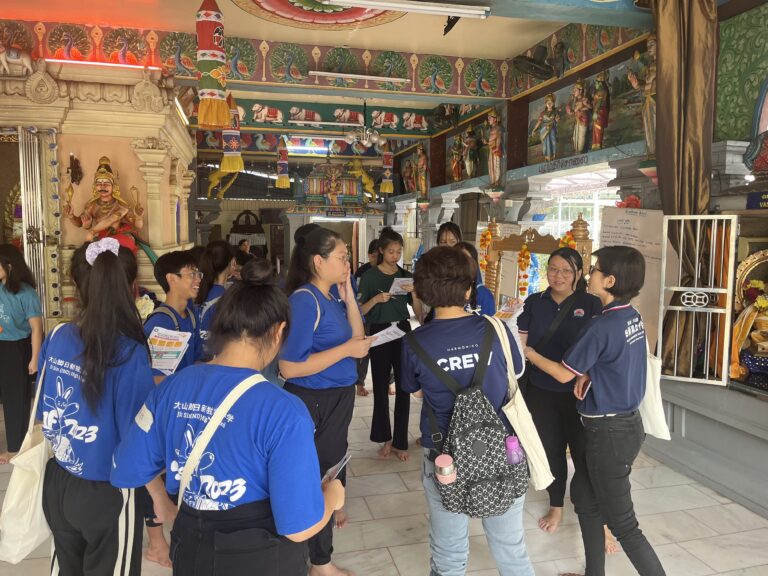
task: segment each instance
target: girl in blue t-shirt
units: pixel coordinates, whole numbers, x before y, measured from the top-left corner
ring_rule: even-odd
[[[638,295],[644,283],[645,263],[643,255],[636,249],[625,246],[610,246],[594,252],[598,261],[590,268],[589,291],[600,299],[603,306],[602,313],[591,320],[580,338],[565,354],[560,364],[527,347],[525,351],[526,357],[538,368],[564,384],[576,377],[574,392],[584,431],[584,448],[581,454],[574,454],[575,473],[571,486],[572,499],[579,519],[585,550],[587,576],[602,576],[605,572],[605,544],[604,521],[617,539],[638,573],[648,576],[663,576],[665,572],[656,554],[639,527],[633,507],[630,480],[631,466],[639,452],[645,436],[638,408],[645,391],[647,343],[641,316],[631,305],[630,300]]]
[[[134,297],[137,264],[133,253],[112,237],[80,246],[73,254],[71,272],[82,307],[74,322],[57,326],[43,344],[40,365],[41,381],[36,416],[43,424],[43,434],[50,443],[55,456],[47,463],[43,487],[43,510],[53,535],[55,561],[61,574],[82,574],[85,565],[92,574],[139,575],[142,562],[141,513],[133,490],[120,490],[109,484],[114,449],[124,437],[146,397],[154,387],[148,351]],[[171,518],[176,511],[155,474],[144,481],[160,518]]]
[[[179,494],[180,510],[173,526],[170,555],[175,576],[210,575],[244,576],[256,573],[278,576],[306,576],[307,540],[327,524],[333,512],[344,504],[344,489],[338,479],[321,484],[318,459],[313,440],[313,422],[303,402],[265,380],[251,387],[233,404],[204,450],[183,494]],[[149,395],[129,433],[116,452],[111,479],[114,486],[137,486],[165,470],[167,491],[178,494],[183,470],[196,442],[219,405],[243,380],[259,374],[276,356],[288,327],[290,315],[289,303],[283,292],[272,284],[272,270],[267,260],[255,259],[243,266],[240,280],[221,297],[210,331],[209,344],[214,357],[208,364],[195,364],[169,377]]]
[[[353,412],[357,374],[357,360],[368,353],[372,339],[365,337],[363,323],[352,284],[348,250],[340,235],[330,230],[318,227],[298,237],[291,259],[286,285],[290,298],[293,326],[281,351],[280,370],[286,380],[285,389],[299,397],[309,407],[315,426],[315,443],[320,464],[320,473],[324,473],[343,458],[347,450],[347,435]],[[332,525],[330,521],[309,543],[311,576],[346,574],[331,563],[332,541]],[[344,520],[336,518],[340,525]]]
[[[211,357],[206,348],[207,339],[218,301],[225,292],[227,279],[231,276],[235,261],[234,248],[225,240],[211,241],[206,247],[199,261],[199,269],[203,275],[195,302],[198,307],[198,326],[201,349],[198,359],[206,360]]]
[[[20,448],[26,432],[29,418],[29,409],[32,399],[30,395],[30,376],[36,372],[43,333],[41,304],[35,289],[35,280],[18,249],[11,244],[1,244],[0,249],[0,364],[4,373],[0,380],[0,391],[2,395],[7,445],[7,450],[0,455],[0,464],[7,464]]]

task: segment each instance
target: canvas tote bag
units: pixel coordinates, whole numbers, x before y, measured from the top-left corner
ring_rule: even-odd
[[[646,387],[644,396],[639,407],[639,410],[645,432],[659,439],[666,440],[671,440],[671,437],[663,407],[662,397],[660,388],[661,368],[661,360],[650,352],[647,347],[647,360]],[[646,348],[648,345],[646,338]]]
[[[535,490],[543,490],[554,481],[544,448],[530,413],[519,389],[514,371],[513,359],[505,325],[499,318],[486,316],[495,329],[503,349],[507,365],[509,393],[509,402],[503,407],[503,411],[516,433],[528,459],[531,481]]]
[[[0,515],[0,560],[15,564],[19,563],[46,540],[50,537],[51,533],[44,515],[42,504],[45,467],[52,456],[51,446],[42,434],[42,424],[35,424],[35,416],[45,376],[45,362],[39,375],[34,403],[32,406],[28,429],[19,452],[11,461],[13,468]],[[58,324],[51,332],[51,339],[64,324]]]

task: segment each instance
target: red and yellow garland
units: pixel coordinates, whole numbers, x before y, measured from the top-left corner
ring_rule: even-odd
[[[562,236],[559,242],[559,247],[566,247],[576,249],[577,245],[572,233],[573,232],[569,230]]]
[[[529,285],[529,276],[528,271],[531,261],[531,253],[527,245],[528,244],[523,244],[518,254],[518,291],[520,296],[523,297],[527,294]]]
[[[486,229],[485,231],[481,233],[479,240],[479,247],[482,252],[482,256],[479,263],[479,266],[482,271],[486,270],[488,262],[487,261],[487,253],[490,246],[492,242],[492,235],[491,231]]]

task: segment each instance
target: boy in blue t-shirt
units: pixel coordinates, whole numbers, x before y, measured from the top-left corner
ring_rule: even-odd
[[[155,327],[160,327],[171,331],[186,332],[191,334],[187,349],[175,372],[195,363],[201,352],[198,318],[195,311],[189,304],[197,295],[203,275],[198,269],[194,256],[189,251],[173,251],[161,256],[154,265],[154,277],[166,294],[165,302],[159,305],[144,323],[144,332],[148,339]],[[157,384],[170,374],[153,367],[153,374]]]

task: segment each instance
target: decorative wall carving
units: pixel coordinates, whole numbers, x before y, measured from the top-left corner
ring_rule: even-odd
[[[52,103],[58,98],[58,87],[56,82],[46,71],[46,61],[41,59],[36,62],[36,71],[28,77],[24,83],[24,93],[26,97],[35,103],[43,105]]]
[[[150,81],[148,71],[145,70],[143,79],[137,84],[133,88],[131,96],[131,102],[135,110],[140,111],[149,111],[157,113],[162,111],[167,100],[164,97],[159,87]]]

